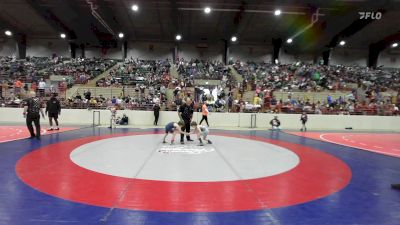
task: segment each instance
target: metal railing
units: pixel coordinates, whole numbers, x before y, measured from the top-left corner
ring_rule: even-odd
[[[93,126],[97,126],[101,125],[100,120],[100,114],[101,112],[97,110],[96,110],[94,111],[93,112],[93,117],[92,124]],[[97,116],[97,124],[96,121],[96,114]]]

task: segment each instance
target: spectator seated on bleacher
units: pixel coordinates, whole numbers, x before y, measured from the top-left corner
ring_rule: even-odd
[[[107,87],[136,86],[153,87],[159,89],[161,85],[168,86],[171,79],[169,72],[170,65],[168,60],[141,60],[137,59],[135,60],[131,58],[125,60],[124,64],[115,69],[111,70],[108,77],[102,79],[97,82],[97,86],[102,87]]]
[[[116,64],[115,60],[95,58],[87,59],[89,58],[79,58],[75,59],[71,59],[71,61],[59,64],[52,66],[47,69],[47,75],[61,75],[67,77],[71,77],[76,84],[86,84],[89,80],[93,79],[110,68]]]

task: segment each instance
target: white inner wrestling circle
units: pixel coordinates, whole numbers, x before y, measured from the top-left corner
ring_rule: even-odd
[[[139,135],[111,138],[93,142],[80,146],[71,152],[70,158],[74,163],[91,171],[120,177],[167,181],[196,182],[233,181],[259,178],[271,176],[286,172],[297,166],[299,162],[299,157],[291,151],[282,147],[263,142],[246,139],[210,135],[209,139],[214,143],[200,146],[198,141],[188,142],[183,145],[179,144],[179,136],[174,145],[162,144],[163,135],[156,134],[152,135]]]

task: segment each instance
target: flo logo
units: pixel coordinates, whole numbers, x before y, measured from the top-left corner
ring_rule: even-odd
[[[359,12],[360,16],[360,19],[370,19],[377,20],[381,19],[382,15],[382,13],[380,12]]]

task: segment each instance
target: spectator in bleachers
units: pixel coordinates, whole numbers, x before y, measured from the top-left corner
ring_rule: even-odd
[[[78,58],[76,59],[72,59],[68,62],[55,65],[48,68],[46,73],[50,75],[62,75],[66,77],[71,77],[74,83],[83,84],[87,83],[89,80],[94,78],[102,73],[116,64],[115,60],[105,59],[97,59],[99,58],[85,59]]]
[[[23,84],[19,78],[17,78],[14,83],[14,93],[17,95],[21,94],[21,92]]]

